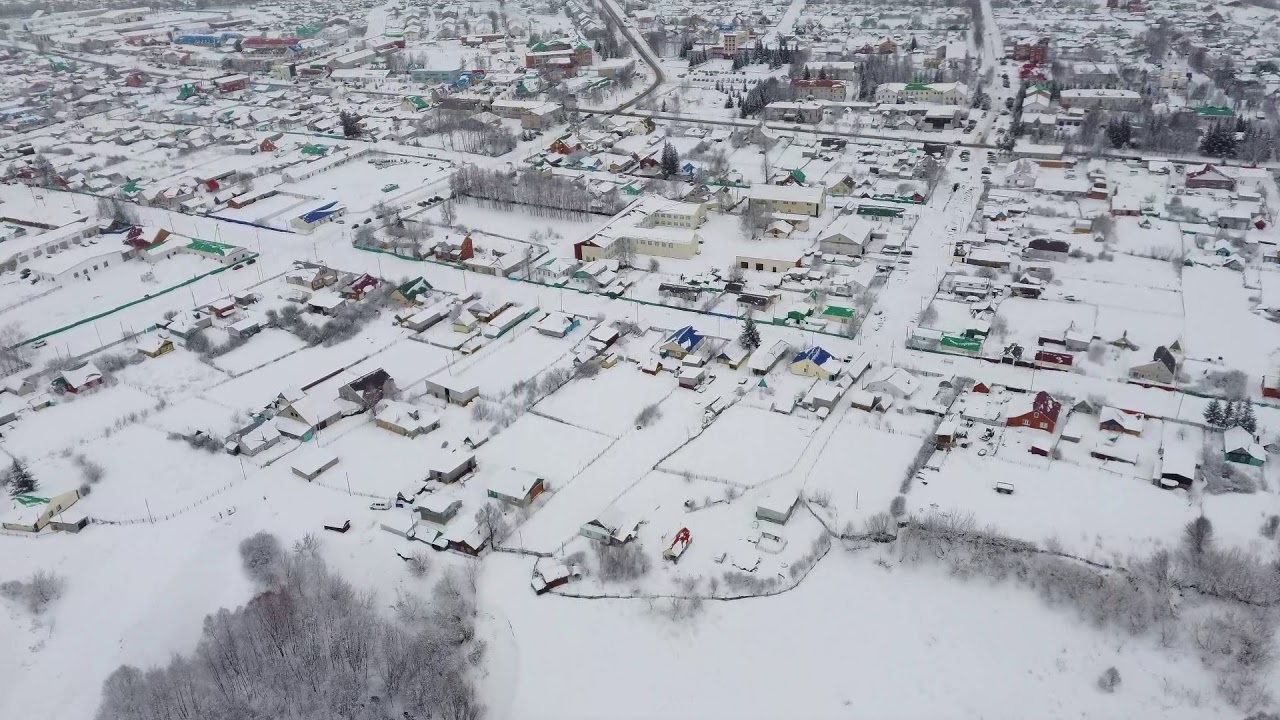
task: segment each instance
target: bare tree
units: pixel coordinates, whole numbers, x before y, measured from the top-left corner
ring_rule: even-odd
[[[493,546],[506,539],[510,533],[510,527],[500,506],[492,501],[481,506],[477,511],[474,519],[486,532]]]

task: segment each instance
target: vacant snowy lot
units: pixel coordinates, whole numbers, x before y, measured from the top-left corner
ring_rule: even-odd
[[[1108,562],[1148,555],[1154,550],[1179,543],[1183,526],[1199,514],[1182,493],[1169,492],[1128,476],[1120,476],[1095,467],[1076,466],[1059,460],[1043,470],[1010,461],[951,453],[939,473],[925,472],[929,484],[916,483],[907,497],[908,512],[920,514],[935,508],[946,513],[972,514],[980,525],[993,525],[1002,533],[1043,545],[1052,540],[1060,544],[1067,552],[1091,559]],[[996,482],[1014,483],[1014,495],[997,494],[993,489]]]
[[[149,410],[155,406],[156,399],[139,390],[123,384],[118,384],[91,391],[79,396],[72,395],[59,398],[59,403],[51,407],[24,415],[21,422],[5,434],[6,446],[11,452],[19,449],[24,458],[30,459],[65,450],[75,450],[86,441],[102,436],[113,424],[126,422],[129,415]]]
[[[897,494],[906,469],[923,441],[922,437],[902,432],[887,432],[868,425],[871,415],[852,410],[825,445],[807,480],[805,491],[810,498],[824,494],[830,496],[830,518],[835,529],[842,529],[847,522],[854,522],[859,529],[866,517],[887,511],[892,500]]]
[[[665,462],[661,468],[669,472],[685,472],[714,478],[739,486],[751,487],[791,471],[818,426],[816,422],[744,405],[738,404],[727,410],[701,435]]]
[[[608,436],[582,428],[527,413],[480,449],[479,458],[492,467],[513,467],[537,474],[545,478],[552,489],[556,489],[585,466],[608,446],[611,440]]]
[[[561,420],[565,423],[589,429],[616,437],[633,427],[635,417],[644,407],[672,391],[676,384],[673,376],[665,373],[657,376],[649,376],[638,371],[633,365],[624,363],[601,373],[593,378],[572,382],[540,402],[535,408],[538,413]]]

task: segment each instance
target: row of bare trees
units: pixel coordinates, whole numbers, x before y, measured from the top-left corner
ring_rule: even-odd
[[[497,206],[522,205],[551,211],[612,214],[621,210],[627,203],[617,190],[593,196],[582,182],[530,169],[516,171],[490,170],[472,165],[466,165],[457,169],[451,178],[451,188],[455,197],[464,196],[487,201]]]
[[[419,600],[397,604],[406,609],[394,621],[383,616],[373,593],[359,591],[326,567],[315,540],[307,537],[287,553],[273,535],[261,533],[247,539],[240,548],[246,570],[260,591],[247,605],[235,610],[222,609],[206,617],[201,639],[191,656],[175,656],[166,666],[145,670],[123,665],[106,679],[98,720],[144,720],[260,718],[287,720],[324,717],[348,720],[387,720],[401,717],[476,720],[483,712],[467,674],[468,664],[481,658],[474,652],[474,590],[463,576],[450,572],[437,582],[430,606]]]

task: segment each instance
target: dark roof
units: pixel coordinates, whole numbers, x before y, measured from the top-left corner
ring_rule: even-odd
[[[1176,360],[1167,348],[1163,345],[1156,348],[1153,355],[1153,360],[1163,363],[1173,373],[1176,369]]]
[[[1045,391],[1039,391],[1033,402],[1033,409],[1057,422],[1061,408],[1061,403]]]

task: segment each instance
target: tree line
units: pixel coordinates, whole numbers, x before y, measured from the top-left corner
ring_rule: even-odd
[[[468,675],[468,666],[480,661],[484,647],[474,640],[474,583],[452,571],[435,583],[431,605],[401,597],[394,620],[383,616],[375,594],[359,591],[325,565],[315,539],[308,536],[287,552],[273,535],[260,533],[245,540],[239,548],[244,569],[258,589],[249,603],[233,610],[221,609],[205,617],[202,635],[192,654],[175,656],[167,665],[145,670],[124,664],[106,679],[97,720],[219,720],[340,718],[344,720],[426,720],[479,720],[483,711]]]
[[[627,201],[615,190],[593,197],[580,181],[531,169],[509,172],[498,169],[490,170],[473,165],[465,165],[458,168],[451,177],[451,188],[454,196],[465,196],[488,201],[496,206],[524,205],[555,211],[613,214],[625,207]]]

